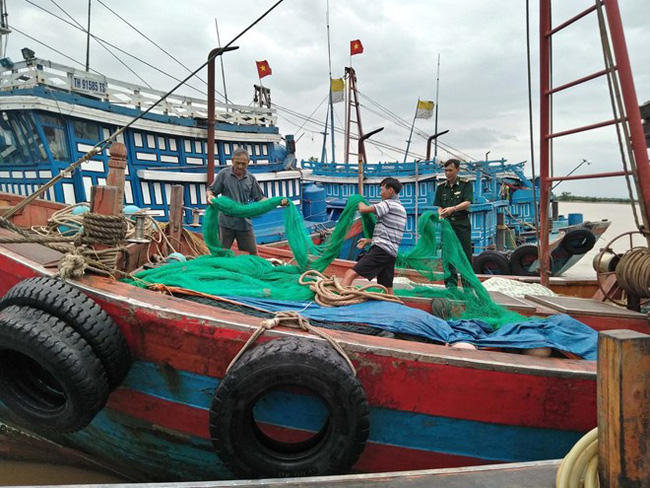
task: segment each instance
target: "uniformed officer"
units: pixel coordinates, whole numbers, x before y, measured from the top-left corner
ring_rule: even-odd
[[[444,163],[446,182],[440,184],[437,188],[434,200],[434,205],[439,207],[439,217],[448,219],[471,265],[472,261],[471,226],[469,215],[469,208],[473,199],[473,190],[472,183],[458,177],[460,165],[460,161],[456,159],[449,159]]]

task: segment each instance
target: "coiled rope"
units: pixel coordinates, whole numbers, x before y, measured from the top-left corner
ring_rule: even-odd
[[[318,336],[326,340],[344,359],[350,367],[352,372],[356,377],[356,370],[352,362],[347,354],[339,344],[330,336],[325,332],[318,329],[312,326],[309,321],[296,312],[276,312],[275,317],[271,319],[263,320],[258,328],[247,341],[227,367],[226,374],[245,352],[264,332],[277,326],[282,325],[300,329]]]
[[[562,461],[556,475],[556,488],[596,488],[600,486],[598,476],[598,429],[594,428],[580,439],[569,452]],[[584,473],[584,481],[581,485],[581,478]]]
[[[616,267],[616,276],[620,287],[629,293],[641,297],[650,298],[650,249],[638,247],[627,251],[622,257]]]
[[[377,284],[370,284],[360,288],[356,288],[351,286],[346,287],[342,286],[338,279],[334,277],[329,278],[315,270],[309,270],[300,275],[299,282],[302,285],[309,286],[310,290],[315,294],[315,302],[321,306],[330,307],[348,305],[362,303],[368,300],[381,300],[402,303],[401,299],[397,296],[388,294],[388,290],[384,286]],[[384,292],[377,292],[367,291],[365,290],[379,288]]]

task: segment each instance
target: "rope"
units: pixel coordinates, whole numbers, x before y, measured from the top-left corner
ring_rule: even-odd
[[[309,270],[300,275],[299,282],[302,285],[309,286],[310,290],[315,293],[315,302],[321,306],[330,307],[348,305],[362,303],[368,300],[381,300],[402,303],[401,299],[394,295],[389,295],[387,290],[384,286],[376,284],[370,284],[360,288],[356,288],[352,286],[343,287],[335,276],[330,278],[315,270]],[[366,290],[373,288],[379,288],[384,292],[371,292]]]
[[[319,330],[311,325],[309,321],[296,312],[276,312],[274,319],[263,320],[258,328],[240,350],[228,366],[225,373],[227,373],[231,368],[244,353],[264,332],[277,326],[282,325],[300,329],[319,336],[324,339],[340,354],[350,367],[352,372],[356,377],[356,371],[352,362],[347,354],[343,349],[333,338],[323,331]]]
[[[578,488],[583,485],[586,488],[595,488],[599,486],[599,482],[597,469],[598,459],[598,429],[594,428],[580,439],[569,452],[562,461],[556,475],[556,488]],[[583,472],[585,475],[584,480],[584,484],[579,483]]]
[[[623,255],[616,267],[616,276],[620,287],[629,293],[637,296],[650,298],[650,249],[643,247],[631,249]]]
[[[117,215],[107,215],[87,212],[82,215],[83,219],[83,230],[81,240],[82,244],[92,244],[115,245],[123,242],[126,236],[127,228],[126,218],[123,214]]]

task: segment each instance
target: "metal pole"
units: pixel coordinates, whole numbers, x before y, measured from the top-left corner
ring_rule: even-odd
[[[333,100],[331,80],[332,81],[331,53],[330,31],[329,18],[329,0],[327,2],[327,28],[328,50],[329,69],[330,89],[330,113],[331,135],[331,145],[332,149],[331,156],[331,162],[334,163],[336,159],[335,154],[335,139],[334,116]]]
[[[637,182],[640,195],[639,200],[643,222],[646,231],[650,230],[650,166],[635,88],[619,9],[617,0],[608,0],[605,4],[610,33],[621,85],[621,90],[631,137],[637,174]],[[646,234],[647,240],[650,247],[650,234]]]
[[[214,179],[214,153],[215,137],[214,133],[215,123],[215,58],[222,55],[225,52],[237,49],[236,45],[224,48],[216,48],[210,51],[207,64],[208,76],[208,90],[207,143],[207,185],[211,184]]]
[[[85,70],[88,72],[90,68],[90,36],[91,14],[91,6],[92,0],[88,0],[88,7],[87,30],[87,34],[86,57],[86,61]]]
[[[435,112],[436,110],[434,133],[438,134],[438,124],[439,102],[439,90],[440,68],[440,52],[438,55],[437,73],[436,90]],[[434,159],[437,159],[438,142],[436,138],[434,148]]]
[[[365,154],[364,141],[373,135],[383,130],[385,128],[381,127],[359,137],[358,148],[358,187],[359,195],[363,196],[363,164],[365,161]]]
[[[414,128],[415,121],[417,116],[417,112],[420,99],[418,97],[418,101],[416,105],[416,109],[414,115],[412,125],[410,130],[409,137],[407,141],[407,145],[404,157],[404,163],[406,163],[410,146],[412,135]]]
[[[550,89],[550,56],[551,42],[550,33],[551,27],[550,0],[540,0],[540,92],[541,96],[540,103],[540,226],[539,251],[541,284],[548,287],[550,262],[549,255],[549,229],[548,209],[550,197],[550,185],[548,181],[549,173],[549,160],[551,139],[549,138],[550,130],[550,95],[546,95]]]

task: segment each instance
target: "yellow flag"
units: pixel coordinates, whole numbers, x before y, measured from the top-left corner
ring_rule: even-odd
[[[432,117],[433,111],[435,105],[433,101],[419,100],[417,106],[416,118],[428,119]]]
[[[340,102],[344,100],[344,94],[345,84],[343,79],[331,79],[331,83],[332,103],[336,103]]]

